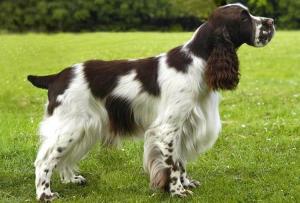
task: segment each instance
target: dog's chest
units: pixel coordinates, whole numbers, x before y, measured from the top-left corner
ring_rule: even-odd
[[[180,142],[181,142],[179,151],[183,159],[186,160],[195,158],[198,154],[202,153],[212,147],[218,137],[219,133],[221,129],[221,122],[218,109],[219,103],[219,95],[215,92],[211,92],[205,97],[201,99],[198,104],[193,109],[189,115],[182,128],[182,133],[180,138]]]

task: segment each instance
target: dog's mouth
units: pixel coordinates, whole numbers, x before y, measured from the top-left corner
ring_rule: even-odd
[[[268,29],[264,29],[262,28],[259,35],[258,39],[258,43],[263,44],[261,45],[265,45],[269,42],[270,42],[274,34],[275,29],[274,26],[273,27]]]
[[[269,18],[260,18],[260,20],[255,22],[256,26],[254,39],[254,43],[253,43],[255,47],[262,47],[266,45],[270,42],[273,37],[275,33],[275,28],[273,19]]]

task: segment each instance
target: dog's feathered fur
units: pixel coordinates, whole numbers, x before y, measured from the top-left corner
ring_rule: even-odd
[[[41,144],[35,163],[36,171],[36,183],[37,199],[42,200],[53,200],[57,195],[51,192],[50,187],[51,174],[54,169],[58,170],[63,182],[84,183],[85,179],[81,176],[75,175],[74,170],[76,164],[90,149],[98,140],[107,145],[116,144],[121,137],[128,136],[144,136],[144,168],[150,175],[150,182],[153,187],[165,189],[173,195],[184,196],[191,192],[186,188],[195,187],[200,183],[187,178],[185,165],[187,161],[210,148],[215,142],[221,129],[221,125],[218,108],[219,102],[218,90],[233,90],[239,82],[239,64],[236,49],[244,43],[256,46],[265,45],[272,37],[274,29],[272,19],[251,16],[246,8],[239,4],[232,4],[216,9],[207,22],[198,28],[191,40],[182,46],[177,47],[166,53],[158,56],[144,59],[107,61],[95,60],[74,65],[57,74],[46,76],[28,76],[28,80],[34,85],[41,88],[48,89],[48,101],[45,116],[40,126]]]

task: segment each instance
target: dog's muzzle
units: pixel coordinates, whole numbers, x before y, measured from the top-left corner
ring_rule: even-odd
[[[274,20],[270,18],[258,17],[253,17],[254,31],[255,29],[253,40],[253,45],[256,47],[262,47],[269,43],[273,37],[275,32]]]

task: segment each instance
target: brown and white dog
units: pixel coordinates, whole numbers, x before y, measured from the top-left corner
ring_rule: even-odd
[[[127,136],[140,136],[144,138],[144,168],[150,175],[151,187],[160,188],[170,192],[172,196],[185,196],[192,192],[187,188],[193,188],[199,185],[198,181],[188,179],[185,167],[187,162],[212,147],[216,140],[221,129],[221,125],[218,107],[219,103],[218,90],[234,90],[239,83],[239,64],[236,50],[244,43],[252,46],[259,47],[266,45],[272,38],[275,30],[272,19],[252,16],[247,8],[240,4],[230,4],[216,9],[205,23],[198,28],[192,38],[186,43],[158,56],[143,59],[106,61],[98,60],[93,60],[74,65],[56,74],[45,76],[28,76],[28,80],[36,87],[48,89],[48,100],[45,116],[40,125],[41,145],[35,162],[36,186],[37,200],[52,200],[58,195],[50,191],[50,181],[53,170],[58,169],[63,183],[85,183],[85,178],[74,173],[74,168],[76,164],[91,148],[98,140],[105,145],[116,144],[121,139]]]

